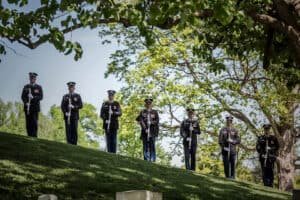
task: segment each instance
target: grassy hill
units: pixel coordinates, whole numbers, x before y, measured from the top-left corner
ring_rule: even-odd
[[[11,199],[37,199],[38,195],[45,193],[52,193],[57,195],[61,200],[72,199],[114,199],[116,191],[137,190],[148,190],[162,192],[165,199],[190,199],[213,200],[233,200],[237,199],[246,200],[281,200],[292,199],[290,194],[281,192],[258,185],[242,182],[229,181],[223,178],[198,174],[190,172],[185,170],[162,166],[127,157],[107,153],[75,146],[60,143],[4,133],[0,133],[0,200]]]

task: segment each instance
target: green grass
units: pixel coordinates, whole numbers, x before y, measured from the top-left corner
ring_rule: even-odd
[[[237,199],[248,200],[276,200],[291,199],[290,193],[284,193],[258,185],[243,182],[229,181],[223,178],[194,173],[181,169],[173,168],[150,163],[140,160],[90,149],[44,140],[37,139],[16,135],[4,133],[0,133],[0,200],[11,199],[36,199],[40,194],[47,193],[52,193],[57,195],[60,200],[73,199],[114,199],[115,193],[119,191],[136,190],[148,190],[162,192],[165,199],[190,199],[213,200],[233,200]]]

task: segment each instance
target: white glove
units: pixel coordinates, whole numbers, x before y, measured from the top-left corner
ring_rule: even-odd
[[[262,157],[266,159],[267,157],[268,159],[268,157],[265,153]]]
[[[111,122],[108,120],[105,121],[107,125],[109,123]]]
[[[30,103],[26,103],[26,106],[30,106]]]
[[[271,146],[270,148],[268,145],[267,150],[271,150]]]
[[[28,97],[29,99],[33,99],[33,95],[30,93],[29,92]]]
[[[65,113],[66,117],[69,117],[71,114],[68,112]]]
[[[75,107],[71,104],[69,104],[68,107],[72,109]]]
[[[185,140],[187,141],[191,141],[191,138],[189,137]]]
[[[111,116],[113,113],[113,112],[110,108],[109,113]]]
[[[224,150],[228,152],[230,149],[228,147],[224,147]]]
[[[229,143],[232,143],[233,141],[231,138],[227,140]]]

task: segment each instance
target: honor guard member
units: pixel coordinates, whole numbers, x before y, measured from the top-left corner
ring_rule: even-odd
[[[181,124],[180,130],[180,134],[183,138],[184,153],[185,159],[185,163],[186,169],[195,171],[196,161],[197,140],[197,135],[201,135],[200,128],[200,127],[197,119],[194,114],[194,109],[190,108],[187,108],[187,110],[188,118],[184,120]]]
[[[81,97],[79,94],[75,93],[75,87],[76,83],[74,82],[68,82],[67,84],[69,92],[69,93],[64,95],[62,99],[61,105],[61,109],[64,116],[66,136],[68,145],[69,144],[77,145],[78,135],[77,131],[78,125],[79,115],[79,111],[83,106],[82,102]]]
[[[38,115],[40,111],[40,102],[43,98],[43,91],[41,86],[37,84],[36,83],[37,75],[38,77],[37,73],[29,72],[29,77],[30,83],[24,86],[21,97],[24,104],[24,109],[26,121],[26,125],[27,135],[33,137],[37,137],[38,127]]]
[[[233,127],[232,123],[233,121],[233,117],[231,116],[227,116],[226,119],[226,127],[222,128],[219,133],[219,144],[221,148],[222,157],[224,166],[224,171],[226,178],[235,179],[235,171],[236,153],[237,155],[236,149],[236,145],[240,144],[240,139],[238,131],[234,128]]]
[[[144,100],[145,104],[145,109],[142,110],[136,120],[140,125],[141,127],[141,139],[143,143],[143,150],[144,160],[155,162],[156,160],[155,140],[158,135],[159,131],[159,116],[157,111],[153,109],[152,110],[152,105],[153,99],[151,98],[147,98]]]
[[[117,147],[117,132],[119,128],[119,123],[118,119],[122,114],[121,108],[119,102],[118,102],[114,100],[114,96],[116,92],[113,90],[108,90],[108,101],[104,102],[102,105],[101,109],[100,116],[103,120],[103,128],[105,131],[106,139],[107,151],[111,153],[116,153]]]
[[[262,172],[263,182],[265,186],[273,187],[274,175],[274,164],[276,160],[277,152],[278,154],[279,144],[277,139],[274,135],[270,135],[271,124],[265,124],[263,125],[264,131],[264,135],[258,137],[257,143],[256,146],[257,151],[259,154],[259,159],[261,166]]]

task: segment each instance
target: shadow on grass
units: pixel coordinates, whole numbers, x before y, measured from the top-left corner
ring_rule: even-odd
[[[3,195],[4,199],[37,199],[37,196],[43,193],[54,193],[61,199],[114,199],[116,191],[137,190],[148,190],[162,192],[165,199],[195,199],[208,200],[212,199],[217,200],[237,199],[250,200],[274,200],[291,199],[290,195],[285,193],[251,184],[231,181],[220,178],[193,173],[185,170],[167,167],[145,162],[141,160],[131,158],[97,151],[98,150],[87,149],[44,140],[40,140],[8,134],[0,133],[0,195]]]

